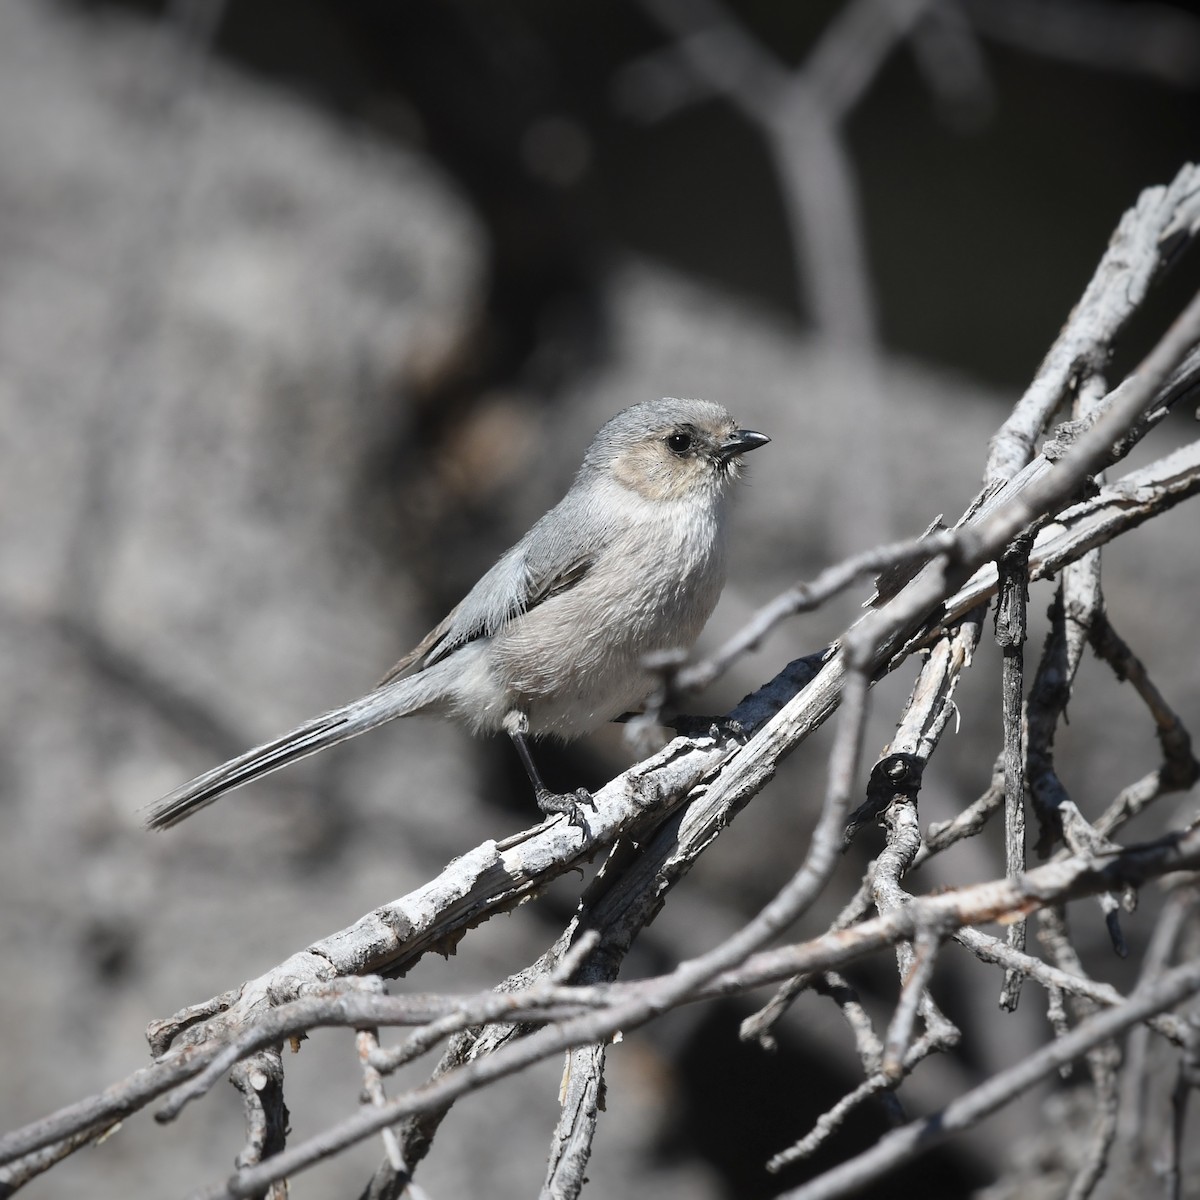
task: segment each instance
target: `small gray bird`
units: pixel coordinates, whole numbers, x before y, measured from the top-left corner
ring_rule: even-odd
[[[555,795],[542,782],[530,752],[529,736],[577,737],[639,706],[658,682],[646,659],[666,651],[690,649],[715,606],[725,580],[725,498],[728,484],[740,473],[740,455],[768,443],[767,435],[739,428],[723,407],[703,400],[666,398],[629,407],[608,421],[593,438],[571,489],[478,582],[470,592],[371,692],[201,775],[151,806],[146,824],[167,829],[231,789],[398,717],[425,712],[454,718],[476,733],[504,730],[514,742],[544,814],[562,813],[586,829],[580,803],[593,803],[587,790]]]

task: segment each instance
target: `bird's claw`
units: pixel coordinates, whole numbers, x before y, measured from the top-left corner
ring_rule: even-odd
[[[749,739],[750,732],[738,719],[725,716],[714,717],[681,715],[676,715],[664,723],[679,735],[692,738],[703,737],[721,738],[726,737],[743,744]]]
[[[570,824],[579,827],[585,836],[591,832],[581,806],[585,805],[596,811],[596,801],[587,789],[579,788],[573,792],[563,793],[554,793],[547,790],[539,790],[536,795],[536,801],[540,810],[548,816],[563,814]]]

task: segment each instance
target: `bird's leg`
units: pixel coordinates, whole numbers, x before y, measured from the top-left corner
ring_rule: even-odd
[[[542,780],[533,759],[528,739],[528,722],[524,714],[518,714],[508,731],[510,736],[534,789],[535,799],[539,809],[547,815],[564,814],[570,823],[577,826],[586,834],[591,833],[581,806],[585,804],[594,810],[596,806],[592,795],[585,789],[581,788],[569,793],[555,793],[549,790]]]

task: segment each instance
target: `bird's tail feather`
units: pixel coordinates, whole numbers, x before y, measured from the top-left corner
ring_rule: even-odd
[[[255,748],[214,768],[190,781],[148,807],[145,824],[150,829],[166,829],[178,823],[227,792],[328,747],[367,731],[395,718],[414,713],[436,701],[440,693],[439,671],[431,670],[397,680],[341,707],[314,718],[276,739]]]

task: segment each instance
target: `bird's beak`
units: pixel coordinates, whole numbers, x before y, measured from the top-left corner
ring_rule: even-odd
[[[718,447],[718,455],[722,461],[727,462],[737,456],[762,446],[770,442],[771,438],[764,434],[752,430],[738,429]]]

